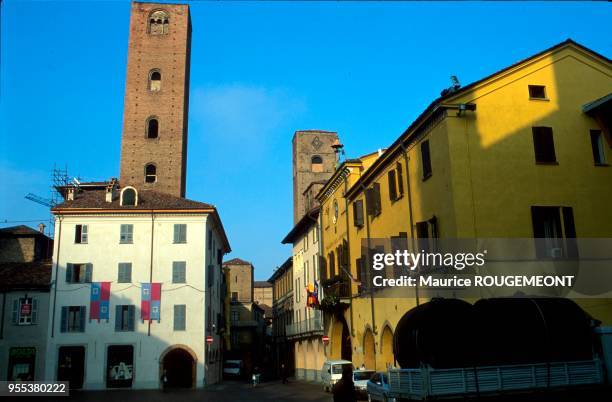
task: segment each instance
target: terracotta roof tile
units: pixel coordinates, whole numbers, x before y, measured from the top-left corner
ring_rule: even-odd
[[[37,262],[15,263],[6,263],[0,264],[0,290],[22,289],[35,288],[40,288],[44,289],[49,288],[51,277],[51,273],[52,265],[51,261],[41,261]]]

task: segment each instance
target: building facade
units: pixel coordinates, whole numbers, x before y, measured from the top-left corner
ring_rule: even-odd
[[[45,226],[41,224],[41,230],[37,231],[26,226],[11,227],[0,229],[0,379],[11,381],[45,381],[44,371],[47,337],[49,292],[51,276],[51,264],[50,257],[53,241],[42,233]]]
[[[49,314],[49,332],[46,361],[46,380],[69,380],[72,387],[88,389],[121,388],[200,387],[220,381],[222,366],[222,336],[221,261],[229,246],[216,209],[210,205],[148,190],[139,190],[128,186],[119,190],[112,183],[103,189],[69,190],[65,201],[52,209],[56,219],[55,244]],[[213,343],[206,343],[206,337],[212,337]]]
[[[264,309],[257,304],[254,299],[254,266],[249,262],[238,258],[234,258],[223,263],[223,267],[228,271],[228,278],[230,289],[230,340],[231,346],[226,358],[242,360],[244,365],[245,373],[251,373],[255,367],[262,368],[266,361],[265,346],[266,326]]]
[[[276,375],[281,376],[290,376],[294,374],[295,365],[294,346],[292,340],[287,337],[287,326],[293,323],[294,317],[293,307],[294,303],[293,274],[293,270],[292,257],[289,257],[282,265],[275,270],[273,274],[268,280],[273,286],[273,310],[272,327],[273,347],[276,365],[275,370]]]
[[[561,244],[550,250],[550,259],[567,254],[574,238],[611,238],[612,216],[604,204],[611,195],[612,172],[607,163],[611,157],[609,114],[612,85],[610,60],[572,41],[566,41],[463,88],[452,88],[432,103],[380,157],[356,176],[348,173],[348,184],[342,192],[339,185],[334,189],[333,178],[320,193],[323,249],[326,260],[324,277],[338,275],[338,265],[347,268],[353,278],[341,310],[325,327],[331,339],[332,354],[337,356],[350,349],[354,352],[349,356],[355,364],[378,370],[394,363],[391,342],[399,319],[418,304],[426,302],[431,296],[423,295],[419,298],[377,297],[356,285],[370,279],[371,266],[362,249],[369,239],[383,239],[432,245],[439,239],[468,238],[553,238]],[[612,307],[608,299],[583,299],[578,303],[606,328],[612,324]],[[533,240],[522,252],[529,258],[537,258],[536,244]],[[545,265],[523,264],[522,269],[539,272]],[[341,214],[346,213],[346,219],[337,219],[334,206],[337,201]],[[338,253],[341,240],[346,242],[347,248]]]
[[[323,329],[323,315],[320,309],[319,298],[320,281],[319,272],[319,230],[318,219],[319,209],[315,207],[306,214],[283,240],[284,244],[292,244],[293,264],[294,297],[293,310],[294,318],[292,323],[286,325],[286,337],[294,342],[295,366],[295,378],[313,381],[319,381],[321,368],[325,359],[325,346],[322,341]]]

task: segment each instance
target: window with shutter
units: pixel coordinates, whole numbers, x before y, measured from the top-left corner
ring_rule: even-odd
[[[66,267],[66,283],[91,283],[92,279],[92,274],[93,266],[91,263],[81,264],[74,264],[68,263]]]
[[[354,226],[358,227],[362,227],[364,224],[363,202],[363,201],[364,200],[355,200],[353,203],[353,216]]]
[[[125,263],[119,263],[118,266],[118,283],[131,283],[132,279],[131,277],[132,275],[132,263],[127,263],[123,262]]]
[[[186,243],[186,229],[187,225],[185,224],[174,224],[174,243]]]
[[[534,146],[535,157],[536,163],[557,163],[554,145],[553,132],[551,127],[532,127],[532,131]]]
[[[133,242],[133,225],[131,224],[121,224],[120,227],[120,244],[132,244]]]
[[[402,164],[398,162],[396,165],[396,169],[397,189],[398,197],[402,197],[404,192],[403,181]]]
[[[388,177],[389,195],[391,201],[395,201],[398,197],[397,190],[396,175],[396,171],[391,169],[388,173]]]
[[[16,325],[19,324],[19,299],[15,299],[13,300],[12,317],[12,323]]]
[[[590,130],[590,136],[592,152],[595,165],[605,165],[606,163],[603,138],[601,130]]]
[[[428,178],[432,175],[432,170],[430,153],[430,149],[429,140],[426,140],[421,143],[421,152],[422,172],[424,180]]]
[[[531,208],[533,229],[536,248],[536,256],[540,258],[548,259],[573,258],[578,258],[578,249],[576,241],[576,233],[572,207],[548,207],[532,206]]]
[[[185,283],[186,281],[186,262],[184,261],[175,261],[173,262],[172,273],[172,283]]]
[[[36,298],[32,298],[32,310],[31,323],[33,324],[37,324],[38,320],[38,299]]]
[[[382,212],[381,201],[380,188],[380,184],[376,182],[372,184],[373,194],[372,196],[373,200],[373,216],[377,216]]]
[[[174,330],[177,331],[184,331],[186,328],[186,305],[174,305]]]
[[[82,225],[80,224],[75,226],[75,243],[80,244],[86,244],[88,241],[88,225]]]
[[[68,307],[65,306],[61,308],[61,315],[60,328],[60,332],[68,332]]]

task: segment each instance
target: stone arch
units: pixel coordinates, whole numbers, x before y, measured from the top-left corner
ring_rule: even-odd
[[[167,12],[163,10],[155,10],[150,14],[148,22],[148,30],[149,34],[154,35],[160,35],[168,33],[169,23],[169,17]]]
[[[330,359],[342,359],[352,361],[352,354],[351,337],[346,320],[342,317],[336,317],[333,322],[330,337],[331,344]]]
[[[390,325],[385,325],[382,331],[380,341],[380,350],[381,360],[384,368],[386,368],[390,365],[394,365],[393,342],[393,332]]]
[[[173,375],[180,376],[179,380],[185,380],[184,376],[183,376],[178,373],[169,372],[169,370],[173,370],[176,365],[184,369],[191,369],[191,377],[186,379],[190,381],[189,389],[195,387],[196,382],[197,364],[197,355],[189,346],[182,344],[177,344],[167,347],[161,354],[159,360],[159,377],[161,381],[165,369],[167,371],[166,375],[169,377],[169,381],[173,379]],[[175,357],[175,354],[177,359],[182,359],[182,361],[177,364],[171,364],[170,359]],[[181,387],[183,384],[178,381],[177,386]],[[162,382],[159,386],[163,386]]]
[[[372,331],[369,327],[364,331],[363,342],[363,348],[364,362],[366,369],[375,370],[376,368],[376,356],[375,339]]]

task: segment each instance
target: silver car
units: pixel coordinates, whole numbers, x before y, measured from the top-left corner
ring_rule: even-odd
[[[367,383],[367,396],[368,402],[376,401],[385,402],[395,402],[395,398],[389,397],[389,386],[387,374],[382,372],[376,372],[370,379]]]

